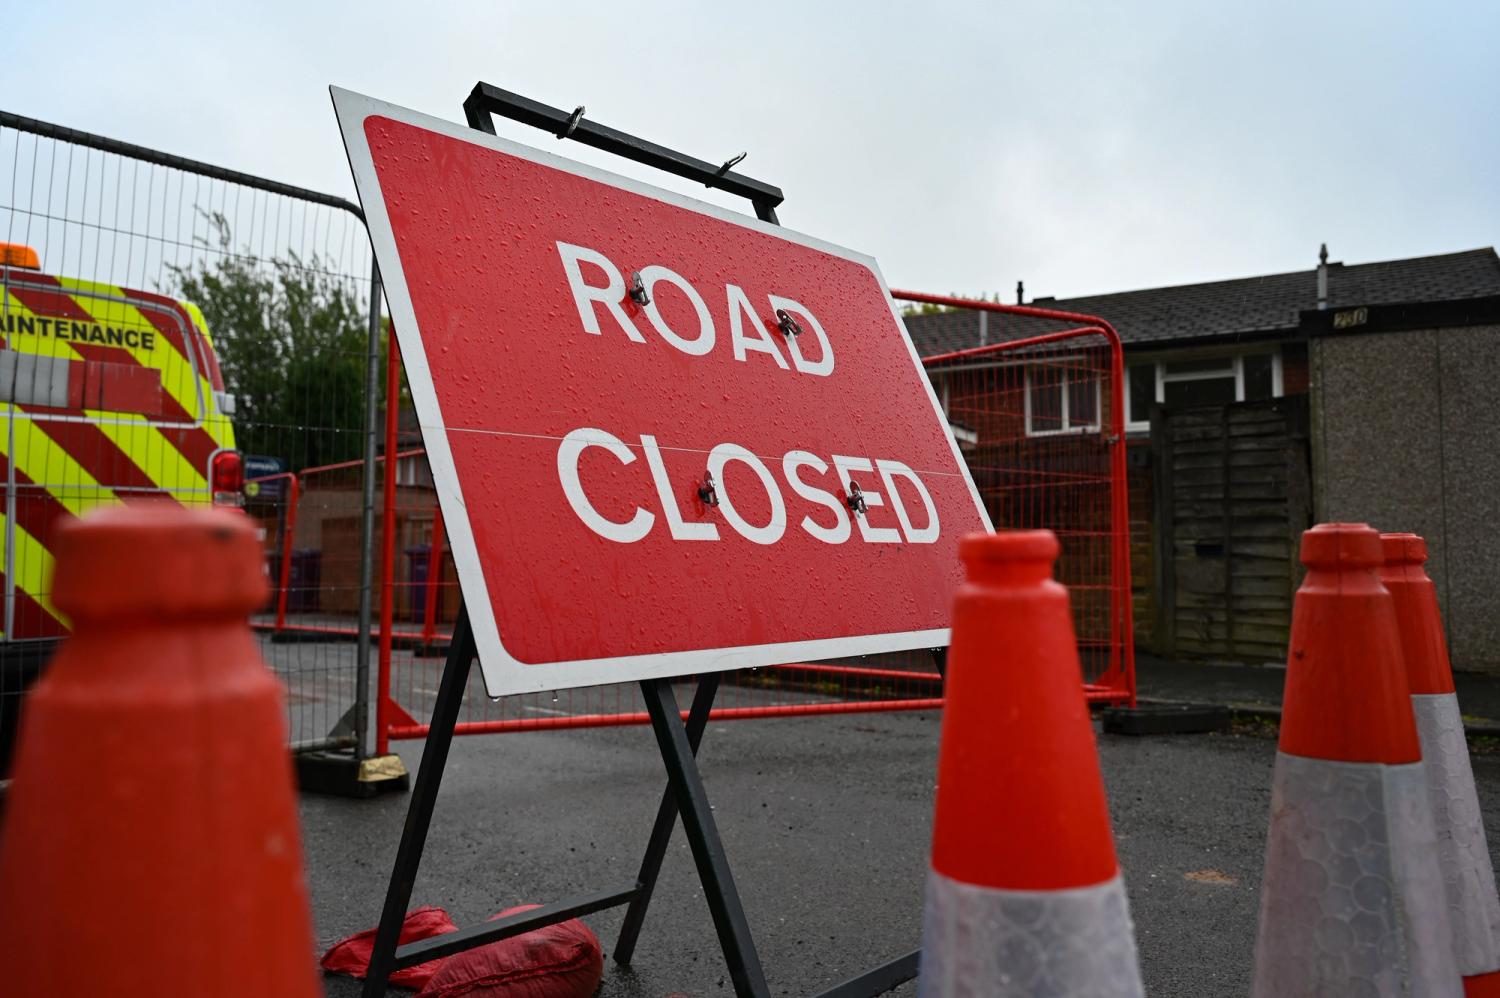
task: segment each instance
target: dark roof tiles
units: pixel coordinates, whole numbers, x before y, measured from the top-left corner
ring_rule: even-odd
[[[1126,345],[1149,346],[1177,341],[1266,335],[1298,329],[1300,312],[1317,308],[1317,277],[1314,268],[1291,273],[1063,299],[1035,299],[1035,307],[1099,315],[1114,325]],[[1353,265],[1329,263],[1329,308],[1335,310],[1359,306],[1451,300],[1500,295],[1500,260],[1493,247],[1441,255]],[[968,309],[905,317],[918,352],[928,356],[981,345],[979,314]],[[1056,323],[1004,315],[988,316],[985,342],[1000,342],[1059,327]]]

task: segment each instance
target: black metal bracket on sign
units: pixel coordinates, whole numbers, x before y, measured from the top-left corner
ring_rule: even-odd
[[[728,168],[744,158],[744,152],[717,165],[586,119],[582,107],[567,112],[479,81],[463,104],[469,127],[494,135],[494,114],[621,157],[750,200],[760,220],[779,225],[775,210],[784,200],[783,192],[776,187],[732,171]]]
[[[631,885],[583,894],[514,915],[398,947],[399,934],[411,896],[472,663],[477,651],[466,607],[461,605],[440,684],[363,990],[363,998],[383,998],[391,972],[601,910],[628,905],[612,957],[621,965],[630,963],[678,815],[682,822],[737,997],[768,998],[769,990],[695,758],[721,681],[718,673],[701,677],[685,724],[669,679],[642,680],[640,685],[668,778],[638,873]],[[479,82],[464,104],[469,126],[494,135],[493,113],[752,200],[758,218],[778,225],[775,210],[784,197],[777,188],[730,171],[735,160],[717,166],[587,120],[580,109],[569,113]],[[920,952],[914,950],[822,993],[818,998],[874,998],[917,976]]]

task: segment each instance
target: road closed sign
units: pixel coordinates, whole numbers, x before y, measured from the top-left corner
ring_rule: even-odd
[[[501,695],[947,644],[961,537],[989,526],[980,499],[874,260],[788,230],[467,128],[335,89],[334,103],[368,223],[489,693]]]

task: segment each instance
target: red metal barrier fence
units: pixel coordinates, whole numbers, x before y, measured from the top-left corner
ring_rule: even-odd
[[[358,532],[362,501],[362,461],[348,461],[246,480],[249,488],[257,492],[251,507],[266,530],[267,565],[275,593],[270,607],[254,619],[253,626],[281,643],[352,640],[358,635],[359,557]],[[425,452],[418,448],[397,453],[397,477],[426,474]],[[397,625],[394,630],[402,640],[416,636],[414,629]],[[429,479],[424,491],[428,505],[434,505]],[[383,477],[384,457],[377,458],[377,467]]]
[[[923,359],[995,529],[1047,528],[1058,534],[1062,550],[1056,566],[1056,577],[1069,588],[1088,697],[1097,702],[1134,702],[1135,683],[1123,402],[1123,358],[1118,337],[1110,325],[1096,318],[1027,307],[968,302],[940,296],[895,291],[896,296],[950,310],[909,317],[908,325],[918,343],[931,342],[924,327],[961,327],[966,313],[984,316],[975,346],[930,355]]]
[[[942,323],[962,329],[968,319],[984,316],[977,346],[931,353],[924,362],[996,528],[1047,528],[1057,533],[1062,544],[1057,577],[1070,588],[1089,701],[1133,704],[1135,694],[1123,416],[1123,369],[1118,337],[1107,323],[1093,317],[895,291],[894,297],[942,309],[906,319],[920,347],[929,345],[922,328]],[[376,753],[384,752],[388,739],[425,738],[449,634],[459,605],[456,576],[423,451],[399,450],[394,477],[386,474],[381,536],[384,555]],[[721,689],[712,717],[717,720],[940,708],[941,678],[931,652],[910,652],[817,663],[799,663],[732,674]],[[635,683],[490,699],[474,674],[457,731],[466,734],[640,724],[649,722]],[[387,452],[403,443],[393,413],[387,416]],[[393,383],[387,397],[400,397]]]

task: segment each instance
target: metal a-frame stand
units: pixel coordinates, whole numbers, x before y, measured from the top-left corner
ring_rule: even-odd
[[[679,812],[681,816],[737,998],[768,998],[769,991],[695,759],[721,679],[717,673],[701,677],[685,724],[669,679],[642,680],[640,686],[669,779],[634,884],[572,897],[513,915],[398,947],[399,934],[410,900],[476,647],[466,608],[460,607],[376,937],[363,994],[364,998],[383,998],[391,972],[605,909],[628,905],[613,955],[618,964],[629,964]],[[779,225],[774,209],[784,200],[780,189],[730,171],[736,160],[715,165],[584,119],[582,106],[571,114],[480,82],[463,104],[469,126],[494,135],[493,113],[749,199],[761,220]],[[914,951],[824,992],[819,998],[873,998],[916,976],[920,951]]]

